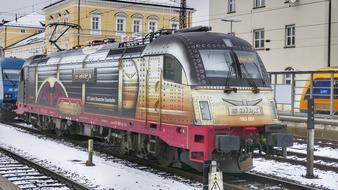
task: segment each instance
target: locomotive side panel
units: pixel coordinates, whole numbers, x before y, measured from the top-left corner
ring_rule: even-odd
[[[126,60],[115,61],[111,60],[90,62],[90,63],[78,63],[51,65],[43,64],[36,67],[28,67],[28,82],[26,85],[28,101],[29,104],[36,104],[56,108],[58,112],[66,116],[77,116],[83,113],[96,113],[108,115],[123,116],[134,118],[135,114],[138,95],[139,77],[135,59],[124,59]],[[34,73],[36,69],[38,72]]]
[[[79,70],[79,75],[86,73],[93,76],[92,77],[80,82],[82,82],[84,86],[83,94],[83,101],[85,105],[85,111],[90,112],[110,115],[111,114],[118,114],[120,109],[119,108],[119,98],[121,98],[119,95],[119,66],[117,62],[109,61],[101,62],[90,63],[85,65],[85,69],[80,72]]]
[[[163,75],[163,79],[162,98],[161,105],[162,113],[161,117],[163,122],[177,124],[184,124],[188,125],[192,123],[193,117],[193,112],[191,98],[191,89],[188,83],[186,73],[181,64],[176,58],[170,55],[164,55]]]

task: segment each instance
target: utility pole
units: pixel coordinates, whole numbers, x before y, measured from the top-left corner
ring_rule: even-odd
[[[82,0],[78,0],[78,24],[79,28],[78,26],[78,30],[77,34],[78,32],[77,37],[77,45],[79,48],[80,44],[80,10],[81,12],[80,5],[80,1]]]
[[[307,125],[308,133],[307,152],[307,164],[306,177],[311,179],[314,178],[315,178],[313,171],[314,164],[313,166],[314,160],[314,139],[315,134],[314,107],[313,88],[313,74],[311,74],[311,81],[310,94],[310,98],[307,103],[308,104]]]
[[[331,33],[332,13],[331,14],[332,8],[332,1],[330,0],[328,0],[329,5],[327,6],[329,7],[328,14],[328,67],[331,67]]]
[[[187,14],[186,10],[187,8],[187,4],[186,0],[181,0],[180,3],[180,12],[179,19],[180,25],[180,29],[183,29],[187,27]]]
[[[232,35],[233,31],[233,22],[241,22],[241,20],[226,19],[225,19],[221,19],[221,21],[228,22],[230,22],[230,32]]]

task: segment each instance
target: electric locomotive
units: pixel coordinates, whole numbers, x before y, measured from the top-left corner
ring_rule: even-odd
[[[18,87],[19,75],[21,69],[24,63],[24,59],[10,58],[0,58],[0,120],[6,120],[14,118],[15,114],[16,103]]]
[[[174,32],[164,30],[150,34],[144,39],[130,42],[106,44],[65,51],[35,57],[22,69],[17,112],[27,121],[42,129],[53,129],[60,135],[66,133],[95,136],[103,138],[116,146],[120,154],[132,154],[144,158],[156,158],[163,165],[177,167],[188,166],[201,171],[203,162],[210,160],[217,160],[223,172],[242,172],[253,168],[252,155],[254,148],[260,147],[264,150],[270,150],[275,147],[287,147],[292,145],[294,139],[286,130],[286,126],[279,122],[274,99],[268,76],[261,59],[248,42],[231,35],[209,32],[208,27],[198,27]]]

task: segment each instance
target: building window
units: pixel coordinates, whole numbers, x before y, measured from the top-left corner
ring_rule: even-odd
[[[259,30],[254,30],[254,47],[257,49],[263,49],[264,47],[264,40],[265,38],[264,29],[257,29]]]
[[[288,25],[286,26],[285,35],[286,47],[295,47],[295,25]]]
[[[21,29],[21,33],[26,33],[26,29]]]
[[[142,28],[142,23],[140,19],[133,19],[133,33],[140,33],[142,29],[141,26]]]
[[[118,29],[116,29],[118,33],[124,33],[125,31],[125,23],[126,19],[121,17],[118,17],[117,20],[117,27],[116,28]]]
[[[64,48],[65,50],[69,49],[69,42],[70,41],[66,40],[64,42]]]
[[[232,13],[235,12],[235,0],[228,0],[228,13]]]
[[[92,15],[92,21],[91,25],[92,23],[91,27],[92,25],[91,29],[92,27],[92,32],[96,33],[100,32],[101,28],[101,24],[100,21],[101,23],[100,19],[101,21],[100,15]]]
[[[48,30],[49,36],[50,38],[54,29],[53,28],[53,27],[49,27],[48,29],[50,30]],[[49,22],[50,24],[54,22],[53,18],[51,17],[50,16]]]
[[[60,33],[61,31],[61,25],[57,25],[57,32]],[[57,16],[57,23],[60,23],[61,19],[60,16]]]
[[[179,23],[177,22],[171,22],[171,29],[174,30],[178,30],[179,28]]]
[[[285,84],[287,85],[291,85],[292,83],[292,74],[290,73],[286,73],[284,77]],[[294,71],[294,68],[292,67],[288,67],[284,70],[286,71],[290,71],[288,72]]]
[[[152,20],[150,21],[149,22],[149,32],[153,32],[157,31],[157,21]]]
[[[70,14],[66,13],[64,15],[64,22],[67,23],[69,22],[69,15]]]
[[[266,7],[265,6],[265,0],[254,0],[254,8]]]

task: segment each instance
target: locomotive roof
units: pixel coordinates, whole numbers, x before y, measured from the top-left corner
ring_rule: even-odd
[[[15,69],[21,69],[22,65],[24,64],[25,60],[16,58],[0,58],[0,68]]]
[[[179,32],[172,35],[162,36],[158,38],[158,39],[153,42],[158,43],[167,43],[168,40],[172,41],[175,40],[178,42],[184,43],[184,45],[188,47],[195,46],[195,48],[200,49],[213,49],[217,48],[228,49],[238,49],[253,50],[251,44],[244,40],[240,38],[236,37],[232,35],[220,33],[210,32],[191,32],[181,33]]]
[[[138,41],[131,42],[106,44],[95,46],[91,46],[83,48],[57,52],[47,56],[45,55],[36,56],[27,61],[27,65],[45,64],[50,65],[52,64],[77,63],[110,60],[117,60],[121,58],[129,58],[146,56],[161,55],[167,54],[175,56],[180,62],[186,73],[191,84],[200,84],[204,85],[207,84],[205,71],[202,59],[199,50],[204,49],[216,49],[225,50],[223,49],[237,50],[254,51],[251,45],[246,41],[231,35],[211,32],[183,32],[179,31],[169,35],[161,35],[156,38],[150,43],[138,43]]]
[[[178,32],[172,35],[161,36],[156,39],[150,44],[146,48],[143,52],[143,55],[153,55],[170,54],[175,56],[180,62],[184,69],[191,84],[201,85],[205,85],[207,83],[204,65],[199,50],[206,49],[218,49],[222,50],[226,49],[233,50],[237,50],[254,51],[251,45],[246,41],[237,37],[220,33],[206,32]]]

